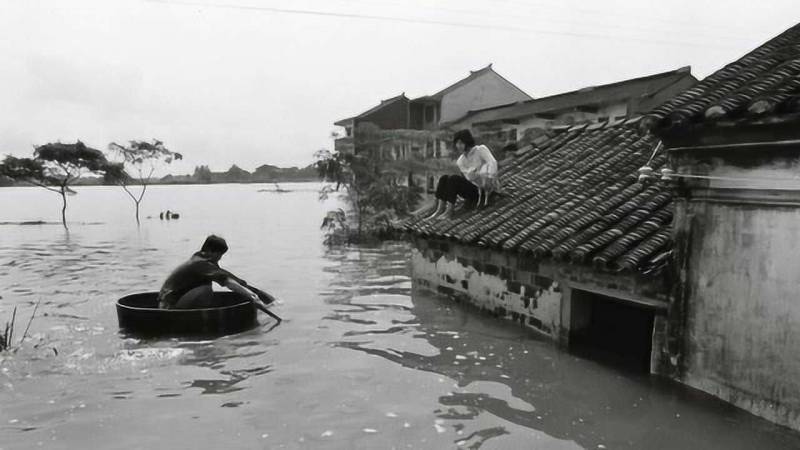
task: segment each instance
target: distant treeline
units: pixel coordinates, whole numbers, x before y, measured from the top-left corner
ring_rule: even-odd
[[[234,164],[226,172],[214,172],[204,165],[195,167],[194,173],[190,175],[167,175],[160,178],[151,179],[151,184],[203,184],[226,183],[267,183],[319,181],[318,174],[314,166],[310,165],[302,168],[294,167],[283,168],[267,164],[258,167],[251,173]],[[76,181],[74,185],[100,185],[105,184],[103,177],[97,177],[87,176]],[[16,184],[9,178],[0,177],[0,186],[12,186]]]

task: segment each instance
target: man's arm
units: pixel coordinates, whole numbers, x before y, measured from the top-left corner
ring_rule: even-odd
[[[246,287],[241,284],[234,278],[228,277],[223,285],[233,291],[245,297],[258,304],[260,304],[266,308],[266,306],[256,294]]]

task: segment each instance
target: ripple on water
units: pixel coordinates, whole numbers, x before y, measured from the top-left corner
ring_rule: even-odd
[[[239,186],[162,187],[172,194],[150,204],[154,208],[194,201],[197,206],[183,221],[167,224],[151,221],[140,228],[118,226],[76,229],[67,236],[55,227],[30,227],[9,240],[0,234],[0,285],[5,287],[0,308],[21,307],[25,318],[38,296],[42,298],[42,316],[32,324],[36,341],[27,342],[9,361],[0,353],[0,417],[14,411],[17,426],[39,429],[4,429],[9,448],[25,447],[52,429],[72,436],[58,442],[65,448],[91,445],[103,436],[112,436],[115,447],[145,446],[141,433],[129,433],[132,417],[142,429],[163,427],[165,415],[170,419],[170,432],[158,436],[161,446],[219,447],[219,420],[233,427],[244,446],[256,442],[270,448],[387,448],[392,446],[422,448],[537,448],[560,449],[616,447],[647,448],[648,441],[677,442],[672,448],[736,448],[781,448],[774,432],[759,430],[749,420],[724,409],[710,411],[704,403],[564,353],[521,330],[424,292],[412,292],[407,244],[327,249],[319,244],[317,196],[287,210],[266,202],[269,196],[257,195],[257,203],[248,203]],[[167,272],[191,253],[208,232],[226,233],[232,250],[226,258],[237,273],[268,288],[284,289],[286,322],[272,333],[265,324],[251,331],[213,340],[130,340],[118,331],[112,302],[124,293],[155,290]],[[275,218],[308,210],[311,216],[274,228]],[[102,425],[105,432],[86,435],[87,423]],[[784,448],[795,448],[800,441],[786,438]],[[56,356],[46,345],[56,344],[61,352]]]

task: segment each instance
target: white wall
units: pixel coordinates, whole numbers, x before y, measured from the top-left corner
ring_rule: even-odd
[[[440,122],[446,122],[460,118],[470,110],[480,109],[529,99],[529,97],[493,71],[488,71],[473,80],[461,86],[446,94],[441,101],[441,113]]]

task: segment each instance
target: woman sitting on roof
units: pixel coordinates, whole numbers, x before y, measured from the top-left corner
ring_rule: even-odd
[[[444,175],[439,179],[435,195],[437,200],[436,209],[428,218],[438,217],[443,218],[450,217],[454,210],[457,197],[462,197],[469,208],[488,204],[488,195],[496,186],[497,182],[496,178],[498,166],[497,162],[488,147],[484,145],[475,145],[474,139],[469,130],[462,130],[455,133],[453,141],[455,149],[461,153],[456,163],[460,170],[462,175]]]

